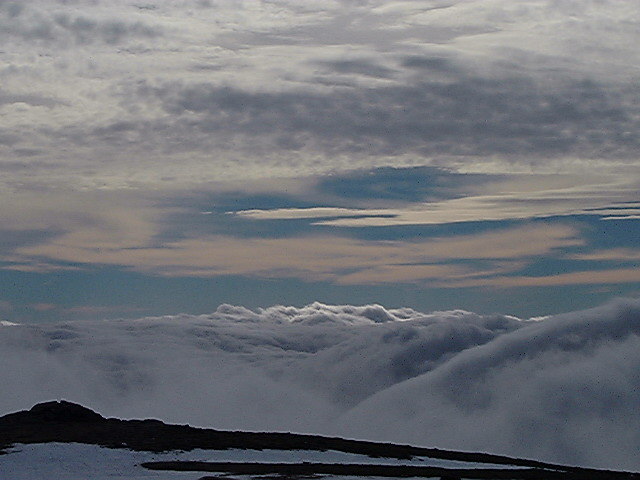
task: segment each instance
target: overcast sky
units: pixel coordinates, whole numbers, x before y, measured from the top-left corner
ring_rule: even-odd
[[[614,296],[640,296],[640,172],[638,157],[640,142],[640,10],[634,2],[618,0],[316,1],[162,0],[30,0],[0,4],[0,319],[24,322],[66,318],[99,318],[180,312],[205,313],[226,302],[252,307],[320,301],[331,303],[378,303],[427,310],[453,308],[534,316],[592,306]]]

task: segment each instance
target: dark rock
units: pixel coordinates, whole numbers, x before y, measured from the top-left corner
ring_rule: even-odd
[[[51,401],[38,404],[34,406],[28,411],[22,411],[6,415],[0,418],[0,426],[16,424],[31,424],[35,423],[42,424],[46,423],[93,422],[104,420],[104,417],[93,411],[80,405],[62,400],[60,401]]]
[[[93,411],[87,408],[77,404],[63,400],[59,401],[54,401],[37,404],[30,409],[32,419],[45,422],[94,422],[104,420],[104,417]]]

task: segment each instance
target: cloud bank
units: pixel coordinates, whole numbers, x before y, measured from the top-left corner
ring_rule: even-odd
[[[2,357],[0,412],[15,411],[45,399],[60,398],[81,402],[105,414],[127,417],[158,417],[168,421],[235,429],[300,431],[407,442],[442,447],[479,450],[602,467],[640,469],[636,454],[640,445],[640,376],[640,300],[621,300],[596,309],[528,321],[504,315],[479,315],[460,310],[425,314],[408,308],[388,310],[378,305],[359,306],[312,304],[302,308],[278,306],[252,311],[240,306],[221,305],[214,314],[197,316],[184,315],[112,321],[0,326],[0,349]]]

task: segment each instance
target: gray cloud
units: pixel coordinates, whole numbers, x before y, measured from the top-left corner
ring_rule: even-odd
[[[35,106],[54,107],[65,103],[52,97],[36,94],[26,94],[12,93],[0,88],[0,105],[7,105],[19,103]]]
[[[4,330],[0,348],[9,362],[1,375],[12,394],[3,397],[0,410],[7,411],[49,396],[72,398],[113,414],[162,416],[169,419],[236,428],[315,429],[370,394],[435,366],[462,349],[484,343],[521,325],[515,318],[500,316],[480,316],[462,311],[427,315],[408,309],[387,310],[379,306],[328,306],[316,303],[302,308],[278,306],[254,312],[244,308],[223,305],[213,315],[168,317],[95,323],[75,323],[44,326],[22,326]],[[172,406],[180,392],[189,391],[192,402],[182,412]],[[44,383],[35,380],[42,374],[48,379]],[[251,413],[239,414],[250,406]],[[217,404],[216,409],[210,409],[211,401]],[[164,354],[169,350],[173,352],[170,358]]]
[[[433,165],[497,172],[543,168],[555,171],[559,161],[565,170],[633,162],[638,146],[638,93],[633,69],[635,50],[620,47],[633,44],[637,28],[627,6],[609,2],[583,2],[580,7],[524,2],[522,9],[511,9],[508,2],[367,2],[301,3],[287,0],[238,6],[236,2],[167,1],[156,5],[88,1],[48,3],[36,0],[27,4],[0,3],[2,34],[12,48],[3,53],[9,96],[1,99],[11,110],[4,123],[18,150],[2,152],[9,161],[29,151],[59,167],[59,183],[116,186],[136,181],[157,186],[163,178],[207,180],[227,175],[238,178],[313,174],[367,167]],[[57,109],[45,112],[38,107],[55,105]],[[566,161],[576,159],[581,167],[571,167]],[[583,23],[571,20],[578,14]],[[48,171],[41,175],[52,182]]]
[[[10,133],[6,133],[6,131],[0,130],[0,145],[10,146],[14,144],[19,142],[20,138],[16,135]]]
[[[53,42],[67,43],[70,39],[76,44],[86,45],[96,42],[104,42],[108,44],[116,44],[131,38],[151,38],[161,35],[161,27],[148,25],[140,21],[133,21],[117,18],[93,17],[77,13],[73,8],[66,11],[58,6],[52,9],[34,4],[26,6],[11,2],[0,4],[0,24],[2,28],[2,36],[8,39],[18,39],[22,41]]]
[[[53,228],[45,230],[39,230],[35,229],[27,230],[13,230],[2,228],[0,231],[0,251],[6,254],[16,249],[25,245],[31,245],[39,243],[46,239],[50,239],[61,233]]]
[[[129,22],[118,20],[111,20],[100,23],[89,18],[79,16],[73,17],[62,14],[55,17],[55,24],[61,27],[72,34],[76,42],[83,43],[94,41],[98,39],[110,44],[120,43],[124,38],[139,37],[148,38],[160,35],[160,30],[156,27],[151,27],[139,22]]]
[[[1,326],[0,350],[5,360],[0,378],[5,387],[0,406],[2,412],[24,408],[39,400],[62,397],[83,403],[109,415],[158,417],[170,421],[227,428],[295,430],[402,441],[442,447],[472,449],[614,468],[639,468],[635,453],[640,446],[635,431],[640,427],[638,369],[640,365],[640,303],[629,299],[596,309],[527,322],[503,315],[482,316],[462,311],[422,313],[409,309],[388,310],[380,306],[330,306],[316,303],[302,308],[278,306],[255,311],[223,304],[214,314],[33,326]]]
[[[632,458],[629,432],[637,430],[640,419],[636,413],[640,401],[636,373],[640,358],[634,353],[640,345],[640,305],[636,302],[620,302],[596,309],[557,316],[504,336],[484,346],[465,351],[440,368],[383,392],[358,406],[343,419],[344,423],[362,426],[361,435],[449,445],[467,449],[481,449],[492,445],[492,450],[559,460],[571,463],[639,468]],[[372,412],[385,412],[385,419],[369,429],[365,421],[372,421]]]
[[[495,155],[529,158],[572,155],[590,158],[633,158],[640,141],[636,133],[638,104],[635,90],[607,91],[593,82],[577,82],[551,89],[524,79],[502,79],[493,81],[477,78],[466,78],[451,83],[425,82],[410,86],[394,86],[352,90],[336,90],[326,94],[305,91],[291,92],[253,92],[234,88],[203,84],[174,84],[151,89],[179,128],[197,126],[201,131],[222,137],[234,135],[271,148],[319,150],[326,154],[366,152],[371,155],[396,155],[411,153],[427,156],[442,155],[481,157]]]
[[[340,60],[320,62],[318,65],[330,72],[341,74],[354,74],[368,76],[376,78],[390,78],[394,75],[394,70],[365,59],[352,59],[350,60]]]
[[[433,57],[417,55],[406,56],[402,61],[402,66],[424,71],[438,71],[451,72],[456,71],[461,74],[460,69],[455,69],[447,59],[442,57]]]

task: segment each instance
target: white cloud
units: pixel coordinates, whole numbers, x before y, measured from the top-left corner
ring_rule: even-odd
[[[640,260],[640,249],[626,248],[617,248],[619,249],[599,250],[587,253],[573,255],[571,258],[579,260],[596,261],[629,261]]]
[[[306,208],[256,209],[240,211],[234,214],[247,218],[258,220],[316,218],[315,225],[346,227],[363,227],[442,224],[477,221],[495,221],[558,216],[599,215],[604,220],[616,218],[632,219],[640,211],[636,206],[623,203],[635,200],[637,189],[636,179],[598,176],[571,179],[572,183],[567,183],[567,178],[557,181],[552,180],[547,184],[547,176],[524,175],[509,179],[478,187],[476,192],[457,198],[410,204],[403,207],[368,209],[321,207]]]
[[[640,364],[640,357],[635,353],[640,345],[640,308],[638,302],[620,302],[597,309],[547,318],[479,347],[465,351],[437,369],[386,390],[359,405],[341,419],[345,425],[359,425],[358,434],[372,437],[444,445],[473,450],[486,449],[489,444],[492,450],[536,457],[554,458],[565,462],[638,469],[638,464],[633,459],[631,443],[640,421],[636,412],[639,401],[636,370]],[[378,423],[372,425],[373,418],[381,418]]]
[[[610,216],[604,217],[601,219],[607,221],[610,220],[640,220],[640,215],[625,215],[621,216],[613,215],[615,216]]]
[[[440,285],[452,287],[477,286],[507,288],[538,287],[550,286],[614,284],[633,283],[640,282],[640,270],[634,266],[629,268],[613,268],[598,270],[588,270],[536,276],[505,276],[497,275],[490,278],[462,278],[458,279],[454,278],[446,279],[436,283]]]
[[[266,210],[257,209],[245,210],[227,213],[251,219],[262,220],[287,219],[311,219],[318,218],[351,217],[360,215],[364,215],[369,217],[377,215],[392,215],[392,211],[388,210],[354,209],[334,207],[310,207],[306,208],[286,208]]]
[[[640,302],[627,300],[595,309],[526,322],[504,315],[482,316],[463,311],[422,313],[409,309],[389,310],[377,305],[360,306],[312,304],[302,308],[278,306],[256,311],[224,304],[212,315],[193,316],[183,315],[143,319],[14,326],[3,330],[0,347],[4,363],[0,375],[4,393],[0,399],[0,413],[23,409],[38,401],[59,398],[80,402],[105,414],[127,417],[157,417],[168,421],[235,429],[304,431],[416,443],[431,446],[488,451],[611,468],[640,468],[635,454],[640,446],[635,432],[640,428],[638,369],[640,365]]]
[[[443,312],[426,315],[410,309],[387,310],[380,306],[331,306],[317,303],[301,308],[276,306],[256,312],[223,304],[213,315],[168,317],[89,323],[74,323],[45,326],[16,326],[0,340],[0,349],[7,361],[1,375],[9,394],[2,397],[0,409],[6,411],[20,407],[23,403],[51,397],[63,397],[88,403],[108,414],[154,416],[230,428],[314,429],[374,392],[434,367],[461,349],[489,341],[497,335],[521,326],[519,320],[504,316],[480,316],[463,311]]]

